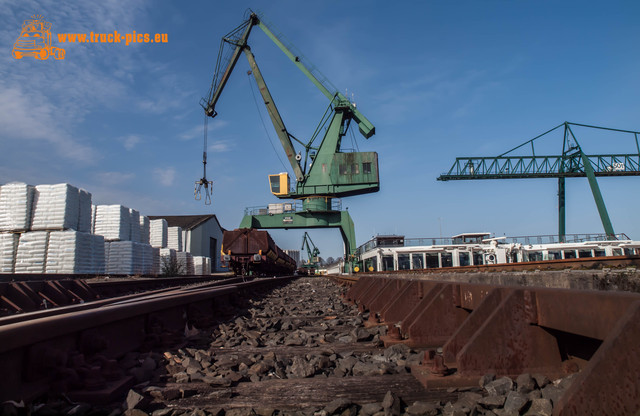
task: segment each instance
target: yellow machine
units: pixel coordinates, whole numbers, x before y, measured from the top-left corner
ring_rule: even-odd
[[[288,173],[282,173],[273,175],[269,175],[269,178],[271,193],[277,196],[288,195],[290,186],[290,181]]]

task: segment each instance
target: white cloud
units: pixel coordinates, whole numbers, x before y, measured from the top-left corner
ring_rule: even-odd
[[[220,153],[230,151],[233,147],[233,142],[230,140],[221,140],[219,141],[213,142],[212,144],[208,146],[208,151],[216,153]]]
[[[178,135],[178,139],[186,141],[187,140],[191,140],[195,138],[202,139],[204,134],[204,128],[202,124],[199,124],[191,128]],[[221,129],[228,125],[228,122],[223,120],[216,119],[213,121],[209,121],[207,129],[209,132]]]
[[[132,134],[121,138],[119,139],[127,150],[132,150],[136,145],[142,141],[142,139],[140,136]]]
[[[25,90],[18,86],[7,88],[0,82],[0,142],[14,140],[40,140],[48,142],[54,145],[60,156],[79,161],[89,162],[96,157],[95,151],[88,145],[81,142],[73,137],[64,122],[64,118],[59,117],[58,107],[45,97],[40,95],[37,90]]]
[[[164,186],[169,186],[173,185],[175,178],[176,171],[172,166],[167,168],[157,168],[153,170],[154,175],[158,178],[158,182]]]
[[[98,179],[102,184],[107,185],[116,185],[124,183],[129,181],[135,177],[135,173],[113,172],[101,172],[96,175]]]

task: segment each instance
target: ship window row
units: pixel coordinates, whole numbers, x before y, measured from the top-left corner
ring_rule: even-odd
[[[515,252],[501,258],[494,252],[470,251],[430,252],[381,254],[365,259],[363,265],[365,271],[384,271],[413,270],[491,264],[512,263],[568,259],[610,256],[631,256],[640,254],[640,249],[611,247],[610,248],[549,250]]]

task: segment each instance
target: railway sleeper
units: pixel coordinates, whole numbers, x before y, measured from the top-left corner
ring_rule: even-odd
[[[423,363],[412,368],[412,373],[427,388],[477,386],[483,376],[489,373],[514,378],[523,373],[540,373],[554,379],[576,373],[574,382],[562,397],[553,413],[559,415],[608,414],[636,414],[640,409],[640,394],[638,380],[640,363],[640,295],[621,292],[605,292],[444,282],[399,278],[363,276],[345,294],[346,299],[356,303],[360,311],[368,311],[373,317],[370,322],[380,321],[389,326],[388,334],[381,338],[386,346],[401,343],[412,347],[428,349]]]

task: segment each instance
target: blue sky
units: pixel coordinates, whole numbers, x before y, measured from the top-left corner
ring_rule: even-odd
[[[241,23],[248,7],[259,10],[343,92],[347,92],[376,127],[376,135],[367,141],[356,133],[359,150],[379,152],[381,192],[342,200],[354,219],[358,245],[377,234],[399,233],[410,237],[447,236],[462,232],[487,231],[500,235],[554,234],[557,230],[557,183],[556,179],[437,182],[436,177],[449,169],[456,156],[495,156],[567,120],[639,131],[640,59],[638,55],[640,5],[636,2],[478,1],[318,1],[192,2],[144,1],[72,2],[68,1],[1,1],[0,112],[0,182],[23,181],[34,184],[68,182],[91,191],[96,204],[120,203],[150,215],[216,213],[224,228],[238,227],[245,207],[278,202],[268,191],[267,174],[284,171],[260,121],[260,113],[268,123],[264,108],[256,108],[245,58],[241,59],[218,104],[218,117],[209,123],[209,177],[214,180],[214,203],[210,207],[193,200],[193,182],[201,177],[203,113],[198,101],[208,93],[221,37]],[[258,29],[249,42],[289,131],[301,138],[311,135],[328,104],[326,99]],[[168,44],[65,44],[65,60],[14,59],[10,53],[22,21],[38,13],[52,23],[53,33],[128,32],[168,33]],[[637,187],[640,177],[599,179],[615,231],[640,239]],[[567,233],[601,232],[602,228],[586,179],[567,180]],[[634,151],[630,137],[576,132],[586,153]],[[342,246],[338,230],[312,230],[311,235],[325,258],[341,256]],[[273,231],[276,241],[284,248],[300,248],[303,231]],[[560,134],[540,143],[550,154],[562,151]],[[267,132],[282,155],[271,125]]]

